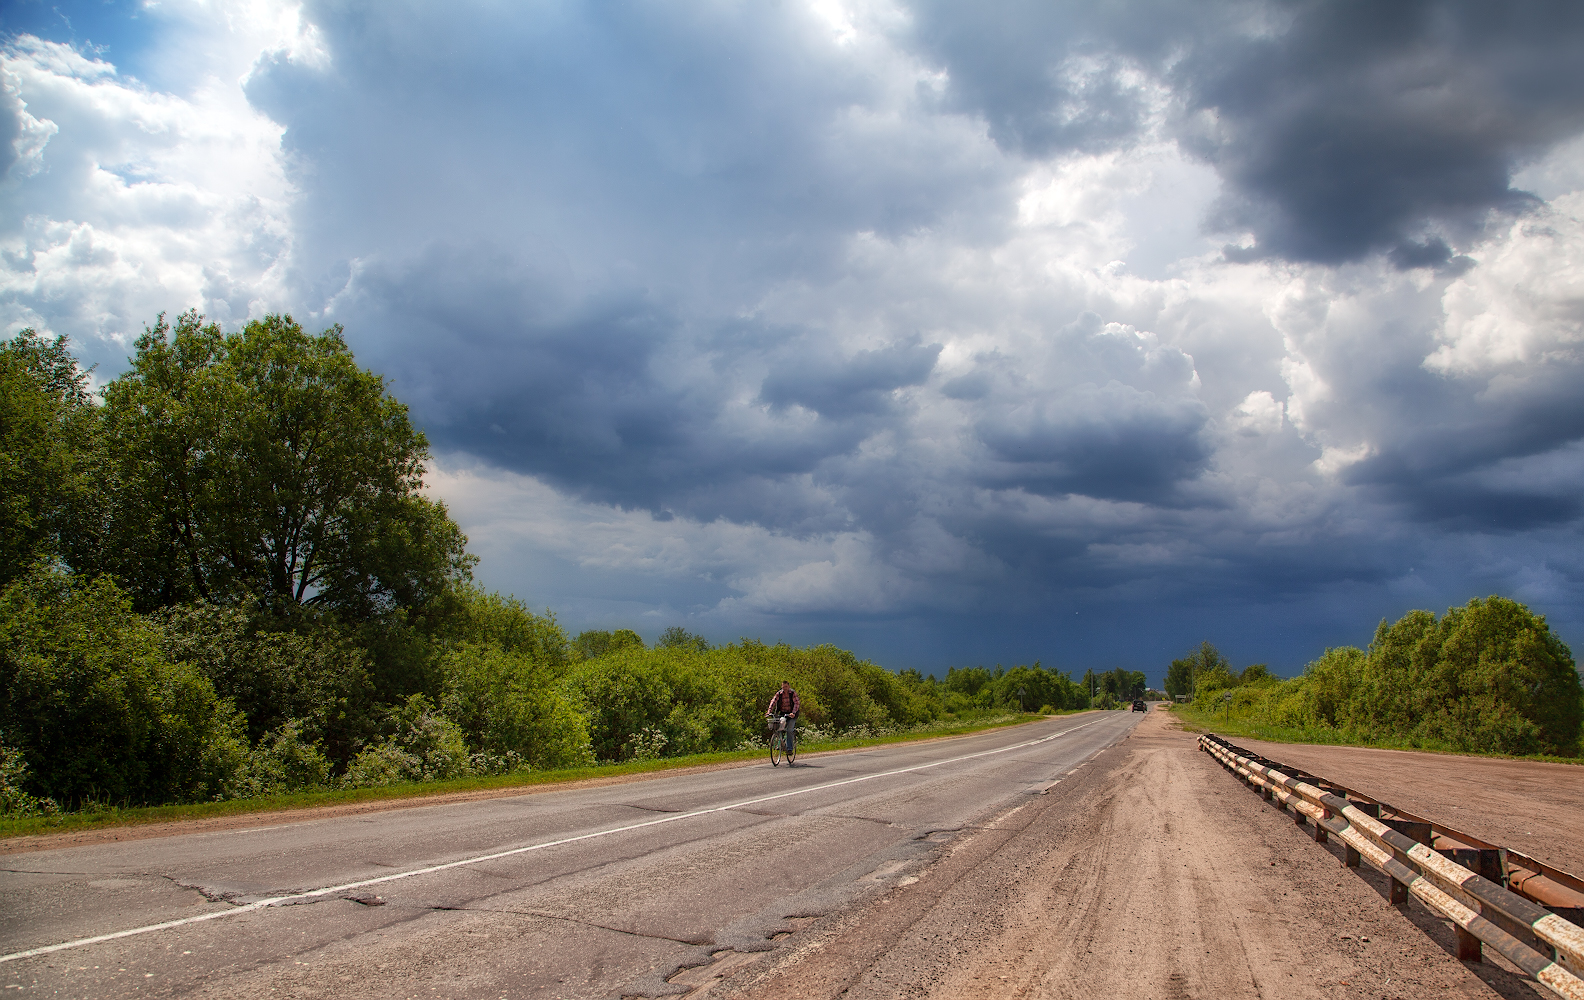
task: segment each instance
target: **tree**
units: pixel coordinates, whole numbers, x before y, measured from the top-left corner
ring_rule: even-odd
[[[420,493],[428,441],[410,423],[406,407],[388,394],[382,378],[357,366],[338,326],[311,336],[288,316],[270,315],[229,336],[190,311],[171,327],[162,316],[138,341],[131,369],[105,388],[106,444],[114,477],[113,543],[103,554],[103,567],[116,573],[144,609],[198,599],[221,604],[255,597],[266,610],[314,605],[357,619],[423,604],[470,575],[464,537],[441,504]]]
[[[1251,665],[1245,668],[1239,676],[1239,683],[1243,685],[1257,684],[1274,682],[1279,679],[1270,672],[1267,664],[1260,663]]]
[[[1578,753],[1581,722],[1584,718],[1584,692],[1570,649],[1550,631],[1544,619],[1517,602],[1494,595],[1448,611],[1414,648],[1410,658],[1414,681],[1411,696],[1418,732],[1460,748],[1492,749],[1508,753],[1546,753],[1570,756]]]
[[[664,630],[657,644],[657,648],[684,649],[690,649],[699,652],[707,652],[712,648],[710,643],[702,635],[691,633],[680,626],[671,626]]]
[[[25,328],[9,341],[0,344],[0,587],[22,575],[37,558],[70,558],[91,521],[96,497],[93,457],[95,417],[87,388],[88,373],[79,369],[62,336],[50,341]]]
[[[583,631],[572,641],[571,646],[574,656],[579,659],[595,659],[628,647],[644,648],[644,642],[636,632],[628,629],[619,629],[614,631],[588,630]]]
[[[1218,670],[1231,675],[1231,664],[1209,641],[1203,641],[1198,648],[1192,651],[1184,658],[1172,661],[1166,677],[1166,691],[1170,696],[1186,695],[1193,696],[1196,692],[1201,676]]]

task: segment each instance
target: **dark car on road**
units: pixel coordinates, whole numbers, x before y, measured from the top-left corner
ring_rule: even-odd
[[[1132,704],[1132,711],[1139,712],[1147,711],[1146,703],[1142,700],[1134,700]]]

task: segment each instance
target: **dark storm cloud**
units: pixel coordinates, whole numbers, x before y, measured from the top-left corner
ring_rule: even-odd
[[[1203,40],[1170,74],[1184,84],[1201,130],[1188,140],[1233,186],[1215,221],[1224,229],[1249,228],[1262,252],[1293,259],[1335,263],[1395,247],[1408,267],[1420,264],[1409,245],[1429,225],[1444,225],[1460,237],[1476,232],[1488,210],[1521,211],[1537,200],[1509,186],[1513,169],[1584,126],[1584,9],[1573,3],[1314,3],[1296,7],[1291,23],[1273,34]]]
[[[908,344],[858,352],[849,358],[811,356],[801,351],[779,360],[761,386],[760,400],[778,409],[795,404],[818,412],[823,416],[841,418],[867,413],[879,413],[889,408],[894,390],[924,383],[934,367],[942,345]]]
[[[685,8],[643,3],[610,8],[551,4],[532,17],[499,19],[482,9],[309,7],[332,61],[328,70],[277,57],[263,61],[248,80],[248,98],[282,124],[304,189],[297,261],[301,281],[329,299],[363,357],[394,374],[439,448],[471,453],[592,500],[803,530],[827,525],[832,513],[785,486],[788,477],[813,476],[875,434],[907,421],[896,392],[928,379],[940,349],[906,333],[871,333],[861,345],[803,325],[767,326],[751,318],[764,288],[795,280],[823,283],[840,274],[852,233],[905,234],[954,218],[969,232],[1011,214],[1002,192],[1012,173],[964,154],[979,136],[937,128],[911,133],[866,111],[890,100],[883,78],[833,50],[827,29],[798,7]]]
[[[1025,0],[969,5],[946,0],[921,0],[912,4],[915,43],[950,73],[948,105],[983,116],[996,143],[1009,150],[1036,158],[1077,150],[1098,150],[1135,142],[1149,115],[1148,96],[1128,73],[1130,60],[1157,61],[1179,40],[1186,40],[1208,25],[1224,23],[1232,11],[1201,5],[1147,2],[1074,5]]]
[[[1166,400],[1113,381],[1102,387],[1088,384],[1063,393],[1046,406],[1037,405],[990,417],[980,422],[977,433],[997,460],[983,480],[1002,488],[1020,488],[1039,495],[1077,494],[1103,499],[1166,503],[1174,486],[1201,473],[1212,451],[1201,435],[1208,415],[1198,400]]]
[[[1032,155],[1127,143],[1139,135],[1146,112],[1146,91],[1122,83],[1129,65],[1169,83],[1175,93],[1172,130],[1187,147],[1216,167],[1228,189],[1207,223],[1216,231],[1251,231],[1254,246],[1227,248],[1229,260],[1273,257],[1335,264],[1385,250],[1402,268],[1445,264],[1444,240],[1472,237],[1490,211],[1517,212],[1536,204],[1534,196],[1510,186],[1514,170],[1584,127],[1584,7],[1564,0],[1502,4],[1462,2],[1161,4],[1142,1],[1074,9],[1020,2],[968,9],[948,2],[919,4],[919,38],[950,72],[953,100],[983,115],[998,143]]]
[[[481,220],[510,221],[513,232],[490,234],[494,242],[551,241],[581,275],[602,272],[633,285],[726,285],[806,274],[824,280],[839,268],[839,244],[858,228],[881,234],[907,233],[950,216],[993,221],[1007,214],[998,194],[1006,176],[960,157],[949,136],[903,141],[856,126],[848,112],[887,101],[882,78],[832,51],[813,19],[796,5],[684,6],[635,2],[619,5],[548,4],[523,17],[503,17],[495,9],[399,3],[374,9],[311,3],[305,13],[319,29],[334,63],[327,71],[281,57],[261,64],[248,80],[248,99],[287,128],[284,145],[311,174],[300,214],[305,250],[328,260],[362,255],[371,236],[387,250],[421,232],[430,238],[473,238]]]
[[[1557,364],[1526,373],[1522,379],[1502,379],[1472,397],[1466,384],[1415,370],[1401,372],[1392,382],[1399,391],[1381,396],[1384,434],[1376,453],[1347,468],[1342,479],[1386,500],[1405,506],[1415,522],[1436,524],[1443,529],[1514,532],[1577,521],[1583,511],[1577,489],[1577,473],[1584,467],[1575,444],[1584,438],[1584,404],[1576,390],[1584,371],[1577,364]],[[1559,476],[1558,465],[1572,473]]]
[[[940,346],[907,344],[842,357],[842,345],[820,337],[776,330],[768,345],[736,330],[708,339],[712,349],[694,355],[672,311],[642,296],[564,303],[549,279],[531,277],[533,268],[503,253],[433,246],[419,258],[399,265],[365,267],[341,306],[358,320],[350,336],[361,360],[389,373],[438,449],[475,454],[501,467],[542,477],[577,495],[625,506],[686,513],[706,521],[720,516],[805,531],[820,514],[774,483],[850,452],[885,423],[900,425],[906,419],[889,394],[927,378]],[[735,368],[771,368],[763,383],[769,415],[750,424],[729,408]],[[775,420],[775,409],[797,402],[821,414],[813,423]],[[775,351],[776,341],[796,338],[796,352]]]

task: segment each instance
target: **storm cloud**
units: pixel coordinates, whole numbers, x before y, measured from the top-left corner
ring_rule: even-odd
[[[1204,637],[1243,660],[1294,670],[1329,644],[1364,641],[1379,618],[1499,591],[1529,602],[1574,641],[1584,640],[1584,491],[1584,14],[1569,3],[1122,2],[1084,5],[858,0],[533,5],[265,3],[233,8],[176,0],[153,7],[94,9],[81,38],[37,4],[0,13],[0,312],[9,326],[66,334],[104,376],[120,370],[131,338],[158,312],[195,307],[228,326],[280,309],[309,325],[343,324],[360,361],[385,375],[434,444],[433,486],[471,534],[483,581],[555,609],[565,625],[841,642],[894,666],[1026,660],[1158,670]]]

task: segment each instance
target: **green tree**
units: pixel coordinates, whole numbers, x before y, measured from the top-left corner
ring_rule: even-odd
[[[1543,616],[1535,616],[1523,604],[1493,595],[1450,610],[1415,647],[1411,665],[1415,681],[1412,701],[1420,734],[1447,742],[1460,749],[1490,749],[1510,753],[1547,753],[1573,756],[1579,751],[1580,725],[1584,718],[1584,691],[1569,648],[1549,630]]]
[[[440,504],[420,493],[428,441],[410,423],[406,408],[387,393],[383,379],[357,366],[338,326],[311,336],[288,316],[270,315],[229,336],[191,311],[170,326],[163,317],[139,339],[130,370],[105,388],[106,445],[114,476],[114,535],[103,564],[125,582],[142,608],[198,599],[231,604],[251,596],[270,609],[316,604],[359,619],[424,604],[469,574],[464,537]]]
[[[512,755],[534,767],[543,768],[574,765],[591,759],[586,721],[562,692],[551,686],[557,675],[527,654],[498,646],[463,642],[446,651],[442,661],[445,683],[441,706],[447,718],[457,723],[472,745],[497,756]]]
[[[1251,665],[1245,668],[1239,676],[1239,683],[1243,685],[1272,683],[1279,679],[1269,671],[1268,665],[1261,663]]]
[[[627,647],[644,648],[645,644],[639,634],[629,629],[619,629],[614,631],[592,630],[584,630],[571,642],[571,648],[574,658],[581,660],[594,659]]]
[[[26,573],[37,558],[73,559],[92,531],[98,500],[95,471],[96,418],[87,388],[89,373],[79,369],[62,336],[50,341],[26,328],[0,346],[0,587]]]
[[[1201,675],[1215,673],[1219,682],[1221,672],[1231,677],[1231,664],[1209,641],[1203,641],[1200,646],[1181,659],[1172,661],[1166,676],[1166,692],[1174,698],[1179,695],[1196,696]],[[1231,686],[1226,683],[1220,683],[1222,687]]]
[[[670,649],[688,649],[698,652],[707,652],[712,648],[707,639],[701,635],[689,632],[681,626],[671,626],[663,631],[657,643],[657,648]]]

